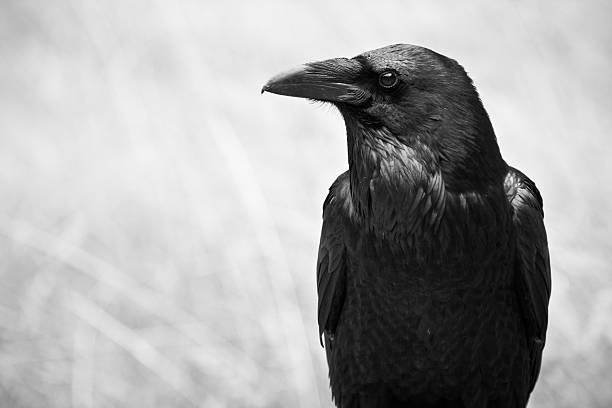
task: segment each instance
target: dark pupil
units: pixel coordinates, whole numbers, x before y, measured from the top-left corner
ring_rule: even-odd
[[[380,85],[384,87],[391,87],[395,85],[397,81],[397,79],[395,73],[391,72],[387,72],[380,75],[379,80]]]

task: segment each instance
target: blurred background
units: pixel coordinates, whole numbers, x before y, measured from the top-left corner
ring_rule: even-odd
[[[0,5],[0,400],[1,407],[331,407],[326,363],[317,339],[315,269],[322,202],[333,179],[347,168],[344,124],[333,108],[259,92],[270,76],[304,62],[358,53],[401,41],[426,46],[458,60],[472,76],[493,121],[505,159],[536,181],[544,197],[553,273],[549,334],[539,383],[531,398],[530,407],[612,407],[612,234],[612,145],[610,141],[612,102],[612,3],[605,1],[473,1],[469,2],[345,1],[185,1],[1,0]]]

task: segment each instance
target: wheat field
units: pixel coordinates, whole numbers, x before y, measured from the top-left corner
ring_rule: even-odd
[[[492,119],[505,160],[533,177],[543,194],[553,273],[549,334],[540,379],[530,403],[530,407],[612,407],[612,216],[612,144],[610,138],[612,103],[612,3],[604,1],[389,2],[178,1],[2,0],[0,8],[0,407],[331,407],[325,359],[317,339],[315,265],[322,203],[331,182],[347,167],[344,126],[338,113],[328,107],[259,92],[270,76],[303,62],[354,54],[400,41],[422,45],[459,60],[472,77]]]

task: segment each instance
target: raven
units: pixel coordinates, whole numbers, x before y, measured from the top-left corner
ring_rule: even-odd
[[[332,397],[338,407],[525,407],[539,374],[546,333],[551,282],[547,237],[543,221],[543,201],[534,183],[518,170],[506,164],[501,155],[490,119],[469,76],[455,60],[419,46],[396,44],[364,53],[353,58],[338,58],[306,64],[272,78],[261,91],[333,103],[339,110],[346,124],[349,169],[335,180],[323,205],[323,221],[317,265],[319,338],[325,343]]]

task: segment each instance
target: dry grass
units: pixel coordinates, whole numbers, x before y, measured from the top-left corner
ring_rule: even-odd
[[[608,407],[612,402],[608,364],[612,359],[612,246],[610,242],[612,199],[609,130],[612,126],[610,5],[606,2],[429,2],[418,5],[401,2],[312,2],[300,5],[282,1],[246,2],[79,1],[43,2],[17,0],[0,3],[0,277],[0,405],[10,407],[110,407],[114,406],[297,407],[330,406],[323,350],[317,345],[314,268],[322,202],[329,183],[347,166],[342,123],[335,111],[310,107],[301,100],[259,95],[259,88],[272,74],[301,62],[335,56],[348,56],[389,43],[406,42],[424,45],[458,59],[473,76],[492,118],[505,158],[535,179],[544,195],[554,275],[550,330],[541,379],[532,399],[532,407]]]

